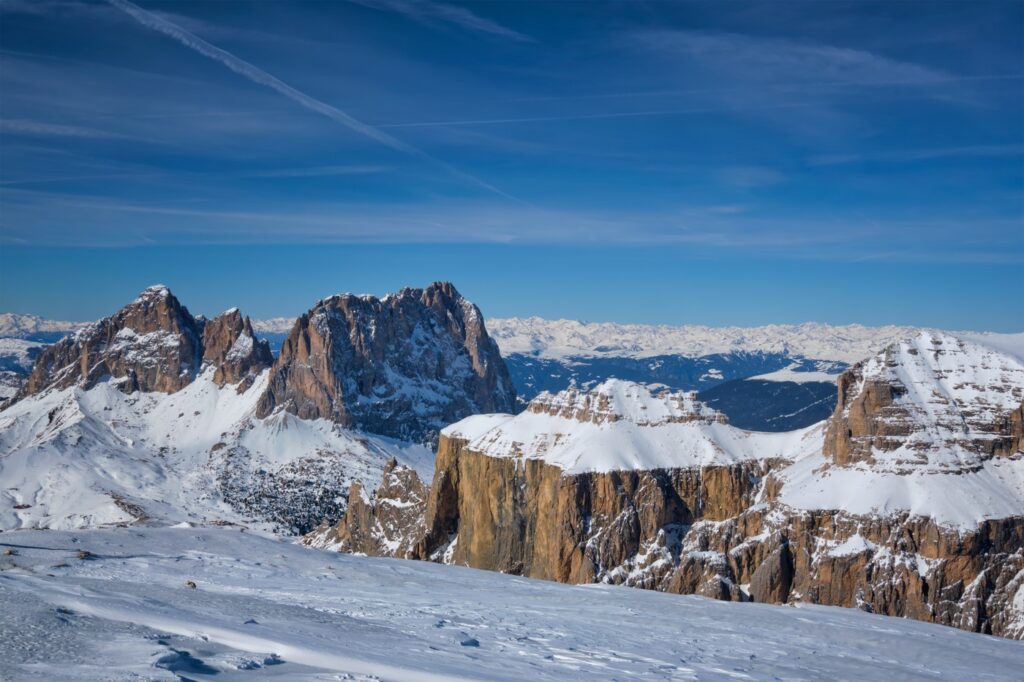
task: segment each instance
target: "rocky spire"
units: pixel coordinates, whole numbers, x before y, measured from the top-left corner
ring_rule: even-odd
[[[164,285],[155,285],[146,289],[132,302],[113,315],[83,328],[47,348],[38,358],[28,379],[16,399],[35,394],[52,387],[61,388],[77,385],[87,389],[109,376],[123,392],[176,392],[192,382],[206,364],[216,366],[215,380],[219,383],[239,383],[247,386],[258,372],[271,365],[272,359],[266,342],[255,339],[250,322],[234,309],[210,321],[192,315]]]
[[[238,391],[245,391],[259,373],[273,364],[273,358],[267,341],[256,338],[250,319],[242,316],[237,308],[233,308],[205,323],[203,333],[203,363],[215,366],[214,381],[220,385],[227,383],[238,384]]]
[[[324,299],[297,320],[272,371],[269,387],[259,403],[258,416],[266,416],[279,407],[306,419],[325,418],[341,424],[384,435],[421,442],[433,440],[441,427],[475,413],[512,411],[515,406],[515,392],[506,367],[493,340],[488,336],[480,310],[461,296],[451,283],[437,282],[424,289],[406,289],[383,298],[345,294]]]

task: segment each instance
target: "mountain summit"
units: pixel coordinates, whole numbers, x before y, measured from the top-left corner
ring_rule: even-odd
[[[344,294],[323,299],[297,320],[272,371],[269,385],[259,404],[258,416],[264,417],[281,408],[304,419],[325,418],[346,426],[419,443],[432,440],[443,427],[463,417],[483,412],[508,412],[514,410],[516,394],[498,347],[487,333],[480,310],[447,282],[436,282],[424,289],[407,288],[382,298]]]
[[[250,322],[235,309],[210,321],[194,317],[164,285],[155,285],[146,289],[132,302],[113,315],[88,325],[44,350],[16,399],[36,394],[48,388],[64,388],[75,385],[87,390],[109,376],[122,392],[177,392],[192,382],[205,364],[216,366],[220,382],[236,383],[245,377],[249,379],[270,365],[272,359],[266,342],[255,339]]]

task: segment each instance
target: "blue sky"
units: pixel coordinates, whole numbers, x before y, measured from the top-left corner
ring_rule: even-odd
[[[802,321],[900,323],[1010,331],[1024,330],[1019,304],[1024,258],[1024,4],[1017,2],[441,2],[433,0],[363,0],[328,2],[212,2],[0,0],[0,309],[88,319],[108,313],[149,283],[166,282],[196,312],[215,313],[234,304],[256,317],[297,314],[319,297],[339,291],[375,292],[448,278],[492,316],[531,315],[621,321],[742,325]]]

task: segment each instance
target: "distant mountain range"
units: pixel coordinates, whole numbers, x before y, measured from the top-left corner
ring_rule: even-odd
[[[592,387],[609,378],[664,385],[674,390],[701,390],[701,398],[727,414],[734,425],[755,430],[781,431],[808,425],[824,419],[835,405],[834,377],[849,365],[913,330],[908,327],[833,326],[813,323],[749,328],[729,327],[628,325],[533,318],[490,319],[488,329],[499,346],[518,395],[526,402],[542,391],[559,391],[571,386]],[[49,343],[86,323],[49,321],[32,315],[0,315],[0,336]],[[297,319],[280,317],[251,323],[259,338],[265,339],[276,357]],[[0,377],[0,395],[12,393],[19,381],[16,369]]]

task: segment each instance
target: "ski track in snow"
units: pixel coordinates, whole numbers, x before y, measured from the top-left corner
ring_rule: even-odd
[[[247,532],[182,527],[112,529],[88,531],[17,531],[0,534],[0,543],[18,553],[0,558],[0,680],[252,679],[517,680],[626,679],[963,680],[1009,680],[1024,670],[1024,647],[1020,643],[919,622],[830,607],[793,607],[725,602],[617,587],[564,585],[451,566],[334,554]],[[83,560],[75,554],[83,549],[92,554]]]

